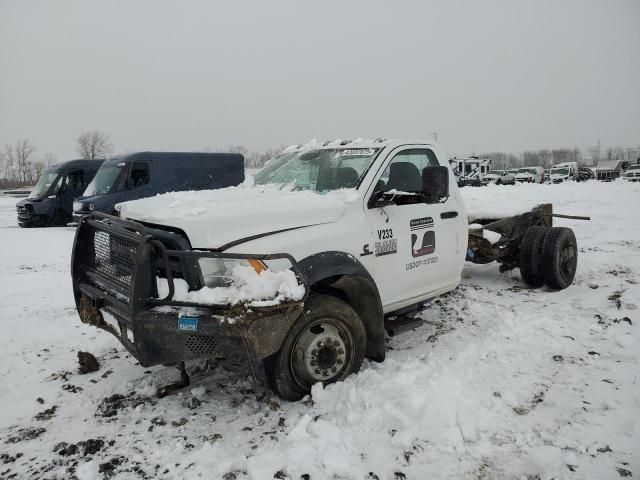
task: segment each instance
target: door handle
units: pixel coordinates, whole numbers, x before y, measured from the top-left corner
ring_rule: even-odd
[[[444,219],[448,219],[455,218],[458,216],[458,212],[456,211],[451,211],[447,212],[444,212],[440,214],[441,218]]]

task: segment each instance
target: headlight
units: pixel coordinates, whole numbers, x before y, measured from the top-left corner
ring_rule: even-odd
[[[84,204],[80,202],[74,201],[73,204],[73,211],[76,212],[81,212],[84,208]]]
[[[94,211],[95,207],[94,203],[90,203],[89,205],[89,209],[90,211]]]
[[[262,261],[253,259],[246,260],[242,259],[210,258],[199,258],[198,261],[205,285],[209,287],[223,287],[231,285],[236,280],[234,272],[235,267],[252,267],[258,274],[267,269],[267,267]]]

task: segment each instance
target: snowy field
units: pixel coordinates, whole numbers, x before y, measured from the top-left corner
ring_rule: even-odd
[[[299,403],[286,403],[270,395],[259,372],[255,382],[247,366],[222,362],[194,375],[191,389],[162,399],[154,398],[155,388],[176,377],[175,368],[140,368],[111,335],[80,323],[72,299],[69,270],[73,228],[19,230],[16,224],[15,199],[0,199],[0,478],[117,479],[470,479],[613,479],[640,476],[640,314],[640,184],[590,183],[554,185],[524,185],[463,189],[471,209],[510,209],[545,201],[553,201],[556,213],[592,216],[591,222],[557,220],[557,225],[574,227],[581,252],[575,284],[562,292],[526,289],[517,271],[501,275],[496,265],[466,266],[462,286],[421,313],[424,323],[411,332],[388,339],[387,360],[380,365],[366,361],[360,373],[325,389],[315,387],[312,397]],[[77,351],[92,351],[101,362],[99,372],[79,375]]]

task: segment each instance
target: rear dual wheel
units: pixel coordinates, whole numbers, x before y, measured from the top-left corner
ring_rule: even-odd
[[[521,243],[520,264],[521,276],[526,283],[533,287],[539,287],[544,284],[553,289],[560,290],[566,288],[573,282],[577,266],[577,258],[578,254],[577,243],[574,232],[570,228],[558,227],[552,228],[538,226],[527,229]]]
[[[332,383],[343,379],[348,375],[358,371],[362,363],[366,347],[366,333],[362,320],[348,304],[337,298],[325,295],[313,295],[307,300],[303,312],[295,322],[286,336],[280,351],[264,360],[267,380],[271,388],[282,398],[292,401],[298,400],[310,392],[313,384],[320,382],[324,384]]]

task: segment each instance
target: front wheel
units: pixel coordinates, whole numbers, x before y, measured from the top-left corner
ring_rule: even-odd
[[[341,380],[350,374],[358,371],[362,363],[366,347],[366,332],[362,321],[355,311],[345,302],[335,297],[324,295],[313,295],[307,300],[303,312],[294,323],[287,335],[279,351],[264,361],[267,380],[271,389],[284,399],[292,401],[298,400],[311,391],[312,384],[320,382],[327,384]]]
[[[53,226],[59,227],[61,226],[65,226],[67,222],[66,220],[66,216],[64,212],[58,209],[50,220],[50,225]]]

